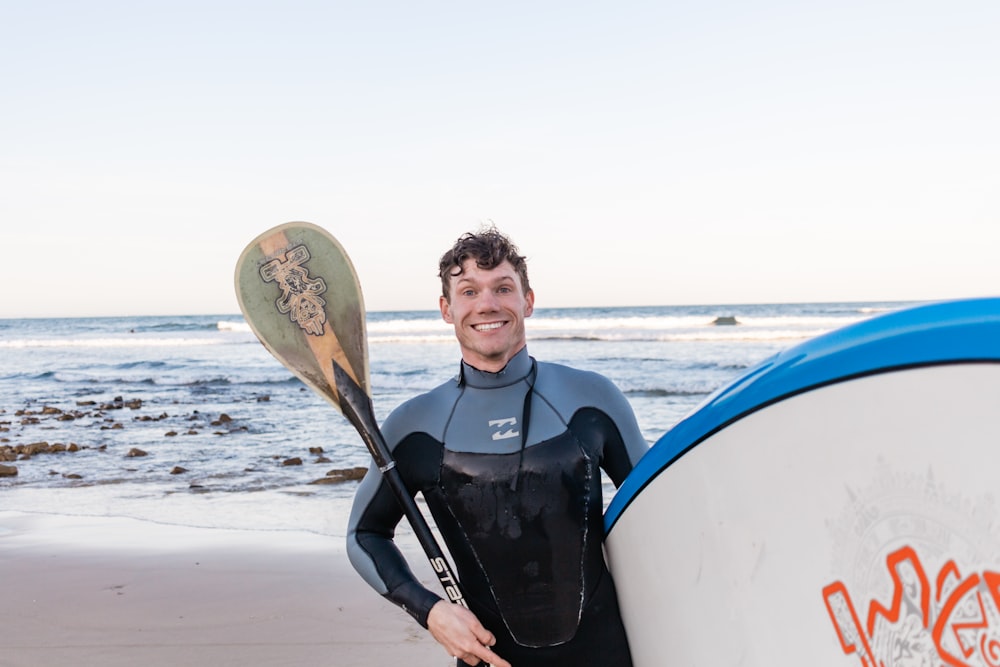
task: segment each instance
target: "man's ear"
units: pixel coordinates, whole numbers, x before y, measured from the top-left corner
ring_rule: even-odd
[[[450,310],[450,304],[447,298],[442,295],[439,299],[439,306],[443,320],[449,324],[454,324],[453,319]]]
[[[526,304],[525,313],[525,317],[529,317],[533,314],[534,300],[534,294],[533,290],[529,289],[525,296]]]

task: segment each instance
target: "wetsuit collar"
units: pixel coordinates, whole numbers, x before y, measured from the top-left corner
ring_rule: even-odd
[[[522,380],[528,376],[532,369],[532,361],[525,346],[511,359],[505,367],[496,373],[478,370],[462,360],[459,376],[456,378],[459,384],[465,384],[470,387],[488,389],[508,386]]]

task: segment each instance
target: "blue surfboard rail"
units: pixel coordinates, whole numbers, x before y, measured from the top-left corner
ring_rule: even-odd
[[[770,404],[810,389],[860,376],[912,367],[952,363],[1000,362],[1000,298],[983,298],[933,303],[883,314],[824,334],[774,355],[710,396],[700,407],[661,437],[638,463],[614,496],[605,515],[605,533],[609,532],[634,498],[658,475],[686,452],[727,425]]]

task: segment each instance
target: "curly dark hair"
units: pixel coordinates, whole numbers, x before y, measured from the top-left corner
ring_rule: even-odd
[[[442,280],[442,295],[450,301],[449,287],[451,278],[462,274],[464,263],[470,259],[475,259],[477,266],[485,270],[494,269],[504,261],[509,261],[520,278],[523,291],[526,295],[530,289],[527,272],[526,258],[518,253],[518,249],[508,237],[491,225],[475,233],[470,232],[463,234],[447,252],[440,258],[438,275]]]

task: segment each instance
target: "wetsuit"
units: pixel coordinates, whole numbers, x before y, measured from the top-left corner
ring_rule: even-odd
[[[597,374],[533,360],[524,349],[499,373],[481,372],[463,363],[459,377],[403,404],[384,422],[383,431],[410,494],[422,493],[450,553],[471,610],[498,639],[494,652],[518,666],[574,664],[608,667],[632,665],[614,590],[602,553],[602,468],[617,487],[647,448],[627,400],[609,380]],[[372,469],[359,487],[348,529],[348,554],[357,571],[379,592],[406,610],[425,628],[430,608],[442,598],[419,583],[391,539],[403,513],[377,469]]]

